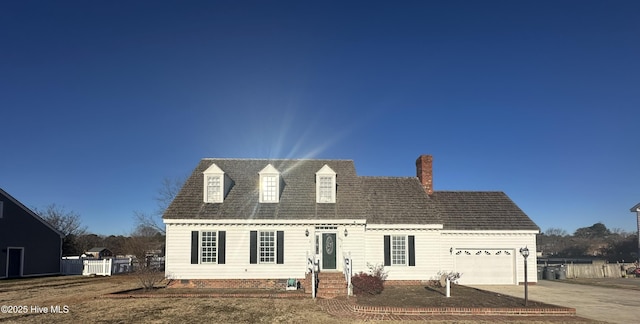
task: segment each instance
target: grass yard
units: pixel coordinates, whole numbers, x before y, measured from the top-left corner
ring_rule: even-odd
[[[78,276],[0,280],[0,305],[18,306],[22,313],[0,313],[0,323],[177,323],[303,323],[307,324],[320,323],[394,323],[394,321],[378,321],[380,317],[359,317],[349,313],[331,311],[331,304],[320,300],[316,302],[310,298],[201,298],[197,297],[145,298],[105,298],[106,295],[139,287],[136,277],[128,275],[88,278]],[[459,317],[431,317],[426,320],[431,323],[557,323],[561,322],[594,323],[587,320],[575,317],[484,317],[457,316]],[[493,299],[504,300],[499,296],[483,295],[479,292],[465,290],[454,287],[449,301],[437,291],[419,290],[413,293],[414,297],[422,297],[431,295],[431,303],[456,301],[463,304],[463,295],[470,294],[466,300],[476,304],[485,299]],[[379,302],[384,299],[386,303],[398,302],[401,294],[405,301],[411,293],[388,286],[384,294],[377,298],[360,298],[358,302]],[[61,314],[40,312],[45,309],[50,310],[52,306],[59,306],[62,311],[66,305],[69,312]],[[157,289],[154,293],[161,294],[173,289]]]

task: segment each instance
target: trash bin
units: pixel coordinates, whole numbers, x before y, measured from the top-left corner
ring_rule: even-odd
[[[555,280],[555,267],[547,266],[544,270],[544,279],[549,280]]]
[[[543,278],[544,266],[537,266],[537,278],[538,280],[542,280]]]
[[[566,267],[563,265],[560,266],[560,267],[556,269],[556,279],[560,280],[564,280],[567,278],[566,275]]]

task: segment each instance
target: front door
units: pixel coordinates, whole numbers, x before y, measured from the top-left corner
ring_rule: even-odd
[[[20,277],[22,274],[22,254],[23,250],[14,248],[8,248],[8,260],[7,273],[7,277],[11,278]]]
[[[331,270],[332,269],[336,269],[336,233],[322,233],[322,268]]]

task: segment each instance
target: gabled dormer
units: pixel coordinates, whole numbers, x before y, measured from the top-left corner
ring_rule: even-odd
[[[326,163],[320,170],[316,172],[316,203],[336,203],[336,172],[329,167]]]
[[[270,164],[269,164],[259,172],[259,178],[260,183],[259,192],[259,203],[278,203],[280,194],[280,175],[279,171]]]
[[[204,191],[203,195],[205,203],[222,203],[226,194],[227,189],[230,185],[229,181],[225,181],[225,172],[221,169],[214,163],[208,168],[203,172],[204,178]],[[227,186],[224,186],[226,182]]]

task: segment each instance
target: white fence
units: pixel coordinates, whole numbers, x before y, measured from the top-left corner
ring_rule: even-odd
[[[64,257],[61,262],[62,274],[67,275],[77,275],[81,274],[87,276],[93,275],[110,276],[113,274],[127,273],[133,271],[132,258],[120,258],[98,259],[91,259],[76,257]]]

